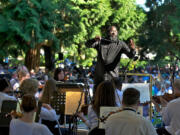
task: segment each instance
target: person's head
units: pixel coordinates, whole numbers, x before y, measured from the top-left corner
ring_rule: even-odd
[[[22,82],[19,88],[23,95],[27,94],[36,95],[34,94],[38,91],[39,85],[39,84],[37,80],[33,79],[29,78],[31,79],[27,79]]]
[[[114,39],[117,38],[118,34],[118,32],[116,26],[110,26],[108,30],[109,34],[110,37]]]
[[[140,93],[137,89],[133,88],[127,88],[123,93],[123,100],[122,101],[123,107],[135,107],[139,105],[140,101]]]
[[[54,78],[56,81],[60,81],[64,80],[64,75],[65,77],[64,72],[65,71],[61,68],[56,68],[54,74]]]
[[[117,88],[119,90],[123,89],[122,88],[122,81],[120,77],[114,77],[112,80],[113,84],[114,82],[115,88]]]
[[[19,66],[17,70],[16,71],[19,82],[20,80],[20,84],[21,84],[23,80],[30,78],[30,74],[28,70],[25,66]]]
[[[179,96],[180,92],[180,79],[175,79],[173,84],[174,92],[175,96],[177,93]]]
[[[43,92],[41,99],[42,104],[43,103],[50,104],[50,102],[53,97],[54,92],[56,92],[56,81],[54,79],[51,79],[47,80],[44,87]]]
[[[94,99],[93,108],[95,112],[99,115],[100,107],[101,106],[116,106],[115,99],[115,89],[112,83],[113,82],[108,81],[104,81],[102,82],[97,86]]]
[[[6,79],[0,79],[0,92],[5,92],[9,91],[10,86],[9,85],[9,84]]]
[[[30,94],[27,94],[22,97],[21,108],[22,112],[29,113],[34,111],[35,112],[37,108],[37,104],[36,101],[35,96]]]

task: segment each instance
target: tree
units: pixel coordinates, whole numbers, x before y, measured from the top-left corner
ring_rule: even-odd
[[[60,0],[59,3],[60,7],[61,19],[60,18],[61,26],[59,32],[58,36],[61,40],[61,44],[66,51],[67,51],[69,55],[68,57],[75,60],[75,61],[79,61],[82,63],[80,64],[86,63],[86,64],[93,60],[92,57],[95,52],[93,49],[87,49],[84,45],[85,41],[88,39],[93,37],[98,34],[99,36],[101,33],[101,28],[106,22],[111,14],[110,5],[109,0]]]
[[[90,0],[60,0],[60,12],[62,13],[60,22],[63,22],[64,26],[60,31],[59,36],[63,45],[67,48],[66,50],[72,57],[76,56],[76,60],[81,61],[81,64],[87,65],[92,62],[93,58],[97,56],[93,49],[88,49],[83,45],[88,39],[93,38],[97,35],[103,36],[107,34],[105,30],[110,25],[116,25],[120,31],[119,36],[120,39],[125,40],[130,37],[135,36],[136,32],[140,27],[145,20],[145,15],[143,11],[135,5],[135,0],[98,0],[94,1]]]
[[[138,34],[139,27],[140,29],[143,23],[144,23],[146,19],[146,15],[141,8],[136,5],[135,0],[112,0],[110,1],[112,14],[111,15],[106,23],[106,28],[105,28],[106,30],[108,26],[113,25],[117,26],[119,33],[119,39],[123,40],[127,40],[129,38],[134,38],[139,35]]]
[[[56,28],[57,14],[56,9],[57,9],[56,5],[57,4],[52,1],[46,0],[3,0],[2,3],[4,5],[1,11],[0,19],[3,20],[3,25],[0,29],[0,38],[1,42],[0,45],[3,49],[1,50],[0,55],[8,54],[9,50],[13,48],[14,49],[24,51],[26,55],[25,58],[25,64],[28,68],[29,70],[32,69],[38,69],[39,67],[40,53],[40,48],[44,45],[52,45],[56,50],[59,46],[58,40],[55,35],[54,30]],[[14,52],[17,53],[18,51]],[[14,47],[11,46],[16,46]]]
[[[139,43],[142,49],[141,54],[145,55],[146,54],[150,52],[156,54],[156,56],[153,62],[158,62],[163,60],[168,60],[168,62],[174,62],[174,56],[179,56],[180,44],[180,19],[179,21],[180,13],[180,1],[178,0],[164,0],[166,1],[159,0],[153,1],[155,0],[149,0],[146,2],[146,6],[150,9],[147,13],[147,19],[146,23],[141,31],[142,33],[140,37]],[[170,59],[166,59],[166,55],[170,57]]]

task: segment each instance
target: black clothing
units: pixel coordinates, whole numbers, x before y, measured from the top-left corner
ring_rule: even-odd
[[[87,41],[86,44],[87,47],[95,48],[97,50],[98,54],[97,59],[97,63],[95,69],[94,80],[95,88],[100,83],[105,80],[110,80],[114,77],[118,77],[119,75],[119,67],[121,55],[122,53],[126,54],[129,58],[133,58],[135,54],[135,52],[134,50],[129,48],[124,42],[117,39],[115,40],[105,40],[101,39],[101,41],[97,41],[94,39]]]
[[[160,127],[162,128],[159,128],[156,130],[158,135],[171,135],[164,127]]]

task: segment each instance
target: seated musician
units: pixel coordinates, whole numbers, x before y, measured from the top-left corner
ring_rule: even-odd
[[[64,82],[65,80],[65,74],[63,69],[61,68],[56,68],[54,72],[54,78],[57,82],[58,81]]]
[[[19,84],[20,86],[22,82],[26,79],[30,78],[30,74],[27,68],[28,67],[23,66],[19,66],[17,70],[16,71],[19,82]]]
[[[20,91],[21,90],[23,95],[26,94],[28,94],[35,95],[35,94],[38,90],[39,84],[37,80],[33,79],[27,79],[23,81],[20,87]],[[54,109],[52,109],[52,108],[47,102],[43,102],[42,105],[40,114],[40,118],[47,120],[52,120],[52,121],[56,120],[56,113]],[[49,96],[51,95],[48,95],[49,94],[47,89],[49,88],[53,88],[50,86],[49,85],[49,79],[45,85],[44,90],[42,97],[45,97],[46,93],[47,93],[47,95]],[[50,98],[48,100],[51,98],[52,97],[48,97]]]
[[[1,111],[2,102],[5,100],[15,100],[17,99],[13,96],[10,96],[6,93],[10,92],[10,87],[6,79],[0,79],[0,113]]]
[[[22,113],[22,117],[17,119],[12,119],[10,123],[10,135],[52,135],[52,134],[46,126],[38,123],[33,122],[33,118],[34,114],[35,113],[37,109],[37,105],[36,100],[34,96],[30,94],[29,95],[27,94],[22,97],[21,109]]]
[[[159,105],[154,99],[153,102],[155,105],[157,109],[157,111],[160,111],[162,115],[162,119],[165,125],[166,126],[158,129],[157,128],[157,133],[160,135],[173,135],[177,133],[180,128],[180,97],[179,97],[168,102],[162,97],[161,96],[160,100],[160,105]],[[179,96],[180,94],[180,79],[176,79],[173,84],[174,91],[174,95],[177,96]],[[161,107],[159,106],[161,105],[162,108],[159,108]]]
[[[122,97],[123,93],[121,89],[122,89],[122,80],[118,77],[116,77],[112,79],[113,84],[114,82],[115,88],[115,97],[116,103],[118,107],[121,107],[122,103]]]
[[[93,133],[93,129],[97,129],[98,125],[98,118],[100,111],[100,107],[103,106],[116,106],[115,97],[115,91],[113,85],[110,81],[103,81],[105,82],[100,83],[97,88],[94,98],[94,102],[90,105],[89,104],[88,111],[88,119],[85,118],[87,117],[85,117],[83,112],[79,113],[78,115],[81,120],[82,118],[82,120],[89,128],[92,135]],[[99,133],[98,132],[98,131],[94,131],[94,135]]]
[[[40,101],[42,102],[42,106],[40,115],[40,119],[42,123],[48,126],[51,131],[51,132],[55,133],[56,131],[54,129],[55,125],[56,125],[59,118],[56,113],[56,111],[52,108],[50,104],[54,97],[54,95],[57,91],[56,88],[56,81],[54,79],[50,79],[48,80],[47,80],[43,89],[42,96],[41,98],[40,96]]]
[[[146,119],[140,115],[135,112],[137,111],[140,101],[140,92],[137,90],[133,88],[127,88],[123,93],[122,110],[117,112],[113,114],[107,119],[105,127],[106,135],[157,135],[155,130],[151,122]]]

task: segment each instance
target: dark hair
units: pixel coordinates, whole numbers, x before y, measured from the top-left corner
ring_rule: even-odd
[[[140,99],[140,93],[137,89],[133,88],[127,88],[123,93],[123,101],[122,101],[124,105],[129,106],[134,105],[138,103]]]
[[[24,112],[30,112],[34,110],[37,106],[37,105],[36,101],[35,96],[34,96],[30,94],[27,94],[22,97],[22,101],[21,106]]]
[[[0,79],[0,92],[4,91],[5,89],[9,87],[9,84],[6,79]]]
[[[115,88],[119,88],[122,87],[122,79],[119,77],[114,77],[112,80],[112,82],[115,86]]]
[[[54,72],[54,78],[56,81],[60,81],[58,79],[58,74],[62,72],[63,70],[63,72],[65,71],[61,68],[56,68]]]
[[[108,81],[103,81],[103,82],[99,84],[97,88],[95,93],[94,102],[92,106],[93,106],[93,110],[98,114],[96,115],[99,115],[100,107],[103,106],[116,106],[115,99],[115,90],[113,85],[112,82]]]

